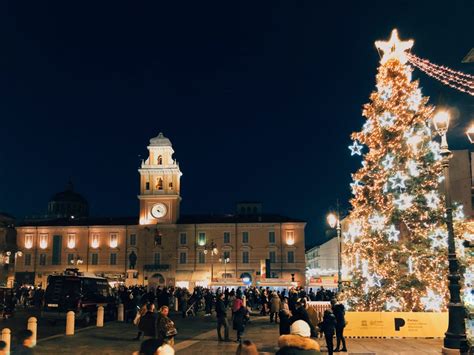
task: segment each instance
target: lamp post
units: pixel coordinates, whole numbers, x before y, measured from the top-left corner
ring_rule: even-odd
[[[336,214],[330,213],[327,217],[327,221],[330,227],[332,228],[336,228],[338,241],[338,293],[341,292],[342,288],[342,249],[341,232],[341,228],[339,212],[338,210]]]
[[[204,246],[204,254],[208,254],[209,251],[211,255],[211,285],[213,281],[213,257],[218,254],[218,251],[217,246],[213,240],[212,240],[210,244]]]
[[[450,299],[448,305],[449,318],[448,329],[445,334],[444,343],[444,348],[451,349],[460,349],[462,353],[467,347],[467,343],[464,319],[466,315],[465,309],[460,296],[460,286],[459,282],[461,277],[459,271],[459,263],[456,256],[454,228],[453,227],[452,207],[450,189],[449,162],[451,157],[451,153],[448,147],[447,139],[446,135],[448,130],[450,117],[448,112],[440,111],[433,118],[433,123],[436,130],[441,138],[441,148],[442,164],[444,176],[444,188],[446,216],[446,224],[448,232],[448,252],[449,274],[448,273]]]
[[[231,262],[229,257],[224,257],[226,258],[219,258],[219,261],[224,263],[224,292],[226,288],[226,282],[227,276],[226,267],[227,263]]]

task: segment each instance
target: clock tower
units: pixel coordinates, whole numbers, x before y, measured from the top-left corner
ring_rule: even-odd
[[[181,199],[180,194],[180,178],[182,174],[176,161],[172,157],[174,152],[170,140],[161,133],[156,137],[152,138],[148,147],[149,155],[147,160],[143,161],[139,170],[140,178],[140,193],[138,196],[140,203],[140,210],[139,221],[140,225],[146,225],[159,223],[172,224],[176,223],[179,217],[179,208]]]

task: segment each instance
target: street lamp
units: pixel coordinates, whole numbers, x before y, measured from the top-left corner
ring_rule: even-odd
[[[444,111],[439,111],[433,118],[433,122],[434,126],[441,138],[441,148],[442,164],[444,175],[444,186],[446,217],[446,222],[448,233],[448,252],[449,274],[448,273],[450,299],[448,304],[449,318],[448,329],[445,334],[444,343],[444,347],[450,349],[458,349],[462,350],[467,348],[467,343],[464,319],[466,314],[465,309],[460,296],[460,286],[459,282],[461,277],[459,271],[459,263],[456,256],[454,228],[453,227],[452,207],[450,189],[449,162],[451,157],[451,153],[449,149],[446,136],[449,125],[450,116],[448,112]]]
[[[330,213],[327,217],[327,221],[330,227],[332,228],[336,228],[338,241],[338,293],[341,292],[342,288],[342,249],[341,232],[341,228],[339,212],[336,213],[338,214],[332,213]]]
[[[224,257],[226,258],[219,258],[219,262],[223,262],[224,264],[224,292],[226,288],[226,281],[227,277],[226,266],[230,261],[230,258],[228,257]]]
[[[213,281],[213,259],[214,255],[217,255],[218,253],[217,245],[215,244],[213,240],[212,240],[210,244],[206,244],[204,247],[204,254],[206,254],[207,255],[210,251],[211,257],[211,285]]]

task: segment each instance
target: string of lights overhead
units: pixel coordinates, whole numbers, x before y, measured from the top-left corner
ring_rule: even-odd
[[[458,71],[432,63],[429,60],[420,58],[413,54],[407,52],[407,57],[409,62],[429,76],[439,81],[448,86],[457,90],[468,94],[474,97],[474,76],[469,74]]]

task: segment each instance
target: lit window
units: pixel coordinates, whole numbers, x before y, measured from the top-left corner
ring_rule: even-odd
[[[286,244],[289,245],[294,245],[294,231],[290,230],[288,231],[286,231]]]
[[[200,246],[204,246],[206,243],[206,234],[204,232],[200,232],[198,235],[198,243]]]
[[[91,243],[91,247],[95,249],[99,247],[100,243],[100,235],[98,234],[93,234],[92,237]]]
[[[242,243],[248,243],[249,241],[249,232],[243,232],[242,235]]]
[[[115,233],[111,233],[110,236],[110,247],[113,248],[117,248],[118,244],[118,235]]]
[[[76,244],[76,241],[75,234],[68,234],[67,239],[67,246],[70,250],[71,249],[75,248]]]
[[[136,234],[131,234],[130,237],[130,245],[135,246],[136,244]]]
[[[224,242],[225,244],[229,244],[230,242],[230,232],[224,232]]]
[[[42,249],[46,249],[48,245],[48,235],[46,234],[41,234],[40,237],[40,248]]]
[[[25,248],[27,249],[31,249],[33,246],[33,235],[31,234],[26,234],[25,237]]]

